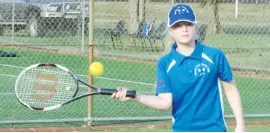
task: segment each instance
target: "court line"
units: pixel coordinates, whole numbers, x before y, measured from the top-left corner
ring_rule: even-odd
[[[132,83],[144,85],[154,86],[156,85],[148,83],[140,82],[125,80],[115,79],[102,77],[96,77],[94,78],[108,80],[113,81],[117,81],[121,82]],[[0,64],[0,66],[11,67],[15,68],[19,68],[24,69],[25,67],[16,66],[4,64]],[[12,77],[17,78],[17,76],[15,75],[1,74],[0,75],[3,76]],[[79,75],[77,76],[84,77],[88,77],[88,75]]]
[[[94,78],[106,80],[117,81],[121,82],[132,83],[144,85],[155,86],[154,84],[145,83],[141,82],[130,81],[126,80],[115,79],[100,77],[96,77]],[[0,74],[0,76],[4,76],[9,77],[16,78],[19,77],[15,75],[1,74]],[[87,77],[87,75],[78,75],[81,77]]]

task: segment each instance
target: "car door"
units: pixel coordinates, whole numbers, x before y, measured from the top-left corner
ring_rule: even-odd
[[[3,23],[12,22],[12,12],[13,0],[0,0],[0,22]]]
[[[12,22],[13,16],[13,7],[14,9],[14,13],[15,11],[14,17],[14,22],[22,22],[26,21],[24,19],[25,16],[24,11],[26,7],[27,3],[26,4],[26,0],[0,0],[0,22],[6,24],[11,24],[13,21]],[[15,2],[14,6],[13,3],[13,2]]]
[[[26,13],[25,11],[28,5],[28,4],[27,0],[14,0],[16,1],[15,4],[15,22],[19,23],[24,22],[22,23],[26,22]]]

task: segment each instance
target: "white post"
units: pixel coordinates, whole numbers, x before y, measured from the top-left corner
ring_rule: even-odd
[[[85,6],[86,2],[83,0],[81,3],[82,7],[81,5],[82,15],[82,24],[80,28],[81,28],[81,35],[82,33],[81,40],[81,51],[84,52],[85,39],[84,41],[85,37],[84,39],[85,33],[85,8],[86,4]],[[87,26],[89,24],[88,22]],[[88,28],[87,30],[89,30]],[[88,27],[89,29],[89,26]]]
[[[14,28],[16,27],[14,27],[15,21],[15,0],[13,0],[13,1],[12,5],[13,3],[12,10],[12,43],[14,43],[14,38],[15,32],[14,34],[15,30]],[[6,30],[1,31],[3,32]]]
[[[236,0],[235,5],[235,18],[238,18],[238,0]]]

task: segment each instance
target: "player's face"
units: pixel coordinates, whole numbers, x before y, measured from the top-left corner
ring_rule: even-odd
[[[192,23],[188,22],[179,22],[175,24],[171,27],[170,28],[171,35],[173,39],[177,42],[181,44],[187,45],[191,43],[191,41],[194,41],[196,33],[196,25]]]

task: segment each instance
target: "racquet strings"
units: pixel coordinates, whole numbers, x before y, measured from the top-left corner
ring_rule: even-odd
[[[73,97],[77,90],[77,83],[75,79],[73,78],[71,74],[57,67],[49,66],[39,66],[41,67],[36,67],[29,70],[21,76],[18,82],[17,87],[17,91],[19,99],[20,99],[27,104],[33,107],[39,108],[50,107],[55,105],[60,104],[71,99]]]

